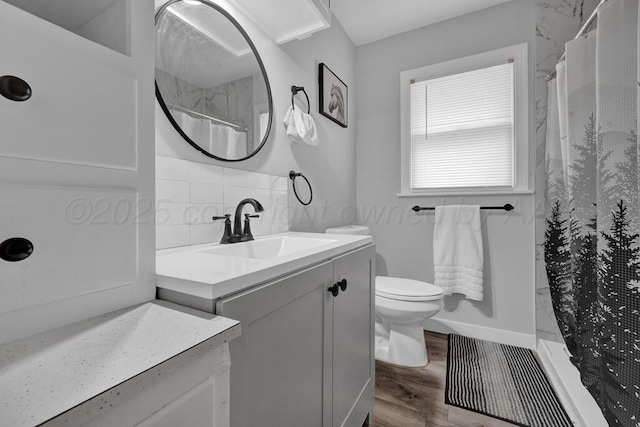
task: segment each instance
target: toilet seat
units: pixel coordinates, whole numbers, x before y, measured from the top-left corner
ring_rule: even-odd
[[[377,276],[375,282],[375,295],[379,297],[395,300],[404,301],[431,301],[441,299],[443,293],[442,289],[434,285],[428,283],[410,279],[399,278],[393,277]]]

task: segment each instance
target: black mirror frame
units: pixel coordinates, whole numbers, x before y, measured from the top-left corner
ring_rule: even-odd
[[[268,101],[269,115],[269,120],[265,134],[259,146],[250,154],[242,158],[236,159],[227,159],[216,156],[210,153],[193,141],[181,128],[174,119],[162,97],[157,82],[154,76],[155,90],[156,98],[169,121],[179,134],[194,148],[206,156],[220,161],[231,162],[237,162],[249,159],[255,155],[262,149],[269,137],[273,119],[273,105],[271,87],[263,62],[254,44],[242,26],[228,12],[218,5],[206,0],[198,0],[203,4],[213,8],[227,18],[236,28],[242,35],[249,45],[256,58],[266,85]],[[159,20],[166,8],[175,3],[183,1],[184,0],[170,0],[158,9],[155,16],[155,22],[156,28]]]

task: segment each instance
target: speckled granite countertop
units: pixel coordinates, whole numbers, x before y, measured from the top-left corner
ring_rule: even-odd
[[[155,368],[161,376],[160,365],[206,342],[206,348],[215,347],[240,335],[240,325],[237,321],[187,308],[164,301],[155,301],[135,306],[0,345],[0,425],[5,426],[31,426],[41,424],[84,403],[86,409],[103,410],[111,394],[118,404],[127,395],[126,382],[144,372]],[[87,405],[88,401],[102,394],[100,405]],[[118,387],[118,393],[105,393]]]

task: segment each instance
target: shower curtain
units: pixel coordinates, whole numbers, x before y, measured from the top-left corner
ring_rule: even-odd
[[[246,157],[248,153],[247,142],[247,131],[237,131],[229,126],[213,123],[209,119],[194,117],[184,112],[172,110],[171,112],[176,122],[191,140],[204,149],[217,156],[228,159],[240,159]]]
[[[610,425],[640,426],[640,226],[637,128],[638,116],[638,0],[608,0],[598,11],[597,30],[566,45],[566,61],[557,65],[557,78],[549,83],[549,98],[546,160],[547,174],[546,205],[545,260],[555,314],[574,364],[579,370],[583,384],[594,397]]]
[[[189,138],[199,146],[205,148],[209,148],[210,132],[210,127],[211,125],[210,120],[194,117],[184,112],[172,110],[171,112],[176,122]]]
[[[247,132],[236,130],[228,126],[217,124],[211,124],[210,132],[210,152],[220,157],[228,159],[240,159],[246,157],[248,153],[247,146]]]

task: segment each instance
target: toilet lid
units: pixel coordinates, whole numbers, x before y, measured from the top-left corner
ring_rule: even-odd
[[[440,299],[443,293],[442,289],[434,285],[425,282],[409,279],[391,277],[377,276],[375,283],[375,295],[382,297],[396,300],[411,301],[427,301]]]

